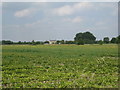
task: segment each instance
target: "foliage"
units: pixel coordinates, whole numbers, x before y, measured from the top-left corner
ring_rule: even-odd
[[[82,39],[78,41],[76,41],[77,46],[78,45],[84,45],[84,41]]]
[[[56,44],[61,44],[61,42],[62,41],[58,40],[57,39]]]
[[[5,44],[9,44],[7,45],[12,44],[13,44],[13,42],[9,40],[3,40],[2,42],[3,46]]]
[[[82,46],[74,45],[23,45],[3,45],[2,66],[2,84],[3,88],[116,88],[118,87],[117,82],[118,84],[118,50],[117,45],[112,44],[98,45],[100,44],[96,45],[80,45]]]
[[[77,43],[83,44],[83,43],[87,44],[91,44],[95,42],[96,38],[92,33],[88,32],[83,32],[85,33],[77,33],[74,39],[76,42]]]
[[[61,44],[64,44],[66,42],[63,40],[61,40]]]
[[[120,41],[120,34],[116,39],[116,43],[118,43],[119,45]]]
[[[103,43],[109,43],[109,37],[104,37],[103,41],[105,42]]]
[[[104,41],[100,40],[99,39],[98,44],[102,45],[104,43],[102,42]]]
[[[65,44],[75,44],[75,42],[73,41],[65,41]]]
[[[112,43],[116,43],[117,39],[114,37],[113,37],[110,42]]]
[[[41,44],[45,44],[43,42],[31,40],[33,41],[29,42],[23,41],[24,42],[21,41],[15,42],[8,40],[2,40],[2,45],[6,45],[17,44],[23,44],[21,45],[26,44],[34,45]]]
[[[105,44],[112,43],[116,43],[116,44],[120,43],[120,35],[117,37],[115,38],[114,36],[109,42],[109,37],[104,37],[103,41],[101,40],[97,41],[97,39],[95,42],[96,37],[91,33],[90,32],[87,32],[83,33],[77,33],[75,39],[74,37],[74,41],[69,40],[71,41],[59,40],[58,41],[57,39],[56,44],[75,44],[79,45],[90,44],[101,44],[102,46],[103,42]],[[17,44],[22,45],[20,44],[24,45],[23,44],[38,45],[41,44],[39,45],[45,44],[49,44],[49,41],[43,41],[45,42],[40,41],[36,41],[32,40],[31,42],[23,41],[24,42],[21,41],[15,42],[8,40],[2,40],[1,42],[0,40],[0,45],[2,42],[2,45],[6,45]]]
[[[32,40],[32,45],[35,45],[36,44],[34,40]]]
[[[45,41],[44,44],[49,44],[49,41]]]

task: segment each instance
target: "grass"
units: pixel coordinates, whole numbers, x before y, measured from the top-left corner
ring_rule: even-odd
[[[4,45],[2,51],[3,49],[2,58],[2,84],[3,88],[21,88],[19,87],[26,88],[116,88],[119,86],[117,85],[118,79],[118,46],[113,44],[110,44],[106,45],[56,45],[8,45]]]

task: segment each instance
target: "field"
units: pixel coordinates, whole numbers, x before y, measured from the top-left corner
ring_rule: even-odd
[[[3,45],[2,48],[3,52],[2,61],[2,84],[3,88],[116,88],[118,87],[117,82],[118,84],[118,46],[113,44],[109,44],[107,45]]]

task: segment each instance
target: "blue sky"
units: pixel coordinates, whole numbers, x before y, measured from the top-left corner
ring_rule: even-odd
[[[76,34],[76,33],[89,31],[93,33],[96,37],[98,40],[102,39],[107,36],[111,38],[114,37],[118,36],[118,3],[116,2],[80,2],[76,3],[72,2],[44,2],[46,3],[40,2],[16,2],[18,3],[12,2],[4,2],[2,6],[2,39],[7,40],[20,41],[24,41],[41,40],[39,41],[46,40],[63,40],[61,39],[68,40],[73,40]]]

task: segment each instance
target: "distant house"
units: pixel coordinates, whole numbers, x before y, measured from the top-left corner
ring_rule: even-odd
[[[50,39],[49,44],[56,44],[57,41],[55,40],[51,40]]]

